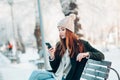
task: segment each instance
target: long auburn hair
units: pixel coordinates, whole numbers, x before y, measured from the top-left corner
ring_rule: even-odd
[[[76,54],[77,54],[79,53],[75,53],[76,47],[78,51],[79,52],[83,52],[84,50],[84,48],[83,43],[79,42],[78,44],[78,36],[72,32],[70,30],[66,29],[66,37],[67,38],[63,39],[60,37],[61,50],[60,55],[63,56],[67,48],[69,52],[69,56],[72,57]]]

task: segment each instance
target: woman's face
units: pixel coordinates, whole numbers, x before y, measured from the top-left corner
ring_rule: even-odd
[[[66,38],[66,28],[62,27],[58,27],[60,37],[63,39]]]

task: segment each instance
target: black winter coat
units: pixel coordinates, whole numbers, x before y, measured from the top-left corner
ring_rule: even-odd
[[[81,60],[81,62],[76,61],[76,59],[77,55],[75,56],[71,58],[70,57],[70,61],[72,66],[66,78],[66,80],[80,80],[81,75],[84,69],[86,63],[88,59],[84,58]],[[104,58],[104,57],[103,53],[102,53],[96,49],[91,46],[88,42],[83,40],[79,40],[78,43],[81,42],[83,43],[84,47],[84,52],[89,52],[90,56],[90,59],[99,60],[103,60]],[[59,66],[61,60],[61,56],[59,55],[60,49],[59,50],[60,45],[59,43],[56,47],[55,58],[53,61],[50,61],[50,64],[52,68],[52,72],[55,73],[57,70]],[[76,47],[77,49],[77,44]],[[78,51],[77,53],[79,53]]]

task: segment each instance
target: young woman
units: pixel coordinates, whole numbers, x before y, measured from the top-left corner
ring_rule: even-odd
[[[80,78],[86,63],[89,58],[91,59],[98,60],[102,60],[104,59],[104,55],[101,52],[94,48],[86,41],[79,39],[75,33],[74,32],[74,21],[76,17],[74,14],[70,14],[70,15],[65,18],[66,19],[61,20],[59,24],[58,23],[58,28],[59,32],[60,42],[59,41],[56,45],[56,48],[51,48],[48,50],[50,54],[49,60],[50,58],[50,63],[52,70],[50,71],[34,71],[31,76],[29,80],[80,80]]]

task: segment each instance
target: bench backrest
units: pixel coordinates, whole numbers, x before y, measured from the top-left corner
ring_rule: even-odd
[[[98,61],[90,59],[87,61],[87,62],[83,72],[80,80],[83,80],[81,79],[86,80],[106,80],[108,77],[111,65],[111,62],[107,61]]]

